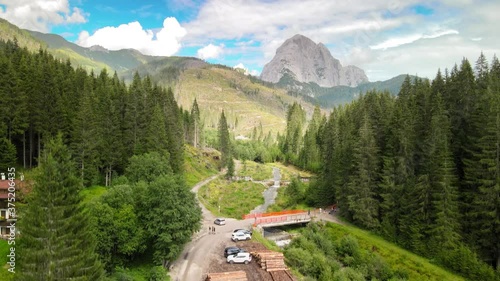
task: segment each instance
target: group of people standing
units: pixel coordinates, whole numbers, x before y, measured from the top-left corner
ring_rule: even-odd
[[[211,234],[215,234],[215,226],[209,226],[209,232],[207,233]]]

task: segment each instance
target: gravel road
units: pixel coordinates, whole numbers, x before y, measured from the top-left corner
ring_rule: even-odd
[[[223,252],[216,251],[220,244],[231,243],[231,234],[235,228],[246,228],[250,229],[253,220],[239,220],[227,218],[225,226],[218,226],[213,223],[215,216],[209,211],[199,202],[203,215],[202,227],[200,231],[194,234],[192,241],[186,245],[179,259],[174,262],[170,268],[171,281],[201,281],[206,276],[211,260],[218,255],[223,256]],[[193,193],[197,193],[200,187],[215,179],[219,175],[216,175],[199,183],[192,188]],[[209,234],[209,226],[215,226],[216,234]]]

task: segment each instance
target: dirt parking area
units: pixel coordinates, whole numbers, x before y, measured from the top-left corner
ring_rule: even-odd
[[[208,273],[235,271],[241,270],[246,272],[249,281],[273,281],[271,274],[260,268],[258,264],[253,260],[248,265],[242,264],[228,264],[224,255],[224,248],[230,246],[234,246],[242,248],[249,252],[266,249],[262,244],[250,241],[243,241],[235,243],[229,240],[230,241],[225,241],[216,246],[215,251],[216,255],[210,255],[212,258],[208,269]]]

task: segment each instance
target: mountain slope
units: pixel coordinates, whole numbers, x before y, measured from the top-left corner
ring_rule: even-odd
[[[46,34],[34,31],[28,31],[32,36],[46,43],[50,52],[59,58],[65,59],[69,58],[73,64],[81,66],[85,68],[101,68],[106,67],[111,70],[115,70],[119,72],[129,70],[137,67],[145,63],[158,59],[158,57],[149,56],[141,54],[139,51],[132,49],[125,49],[116,51],[108,50],[99,46],[94,46],[89,48],[85,48],[73,43],[69,42],[59,35],[51,34]]]
[[[298,34],[287,40],[277,49],[275,56],[269,63],[264,66],[261,76],[262,80],[274,83],[279,82],[282,77],[286,74],[290,75],[294,80],[307,83],[312,81],[322,87],[330,87],[342,85],[351,86],[356,86],[362,83],[368,82],[368,78],[362,69],[354,66],[343,67],[339,61],[333,57],[327,47],[321,43],[317,44],[310,39],[302,35]]]
[[[271,130],[273,134],[284,131],[286,124],[286,113],[288,106],[295,102],[300,102],[307,112],[311,115],[314,108],[312,104],[304,101],[300,98],[289,96],[284,89],[272,88],[255,78],[243,74],[231,68],[214,65],[208,65],[202,68],[190,68],[181,72],[175,86],[175,97],[179,104],[190,110],[195,97],[202,112],[202,119],[205,123],[206,128],[217,128],[221,110],[225,111],[229,126],[235,135],[244,135],[249,136],[254,127],[261,127],[265,135]]]
[[[277,85],[288,90],[288,94],[294,96],[307,96],[309,100],[316,102],[325,108],[329,108],[350,102],[357,98],[362,94],[370,90],[387,91],[393,95],[397,95],[406,76],[407,75],[400,75],[385,81],[368,82],[361,84],[356,87],[341,86],[331,87],[321,87],[314,83],[301,83],[296,81],[291,77],[285,74]],[[409,76],[413,80],[416,76]]]
[[[12,40],[17,39],[19,46],[24,47],[31,51],[37,51],[41,48],[45,48],[48,46],[41,40],[37,39],[31,35],[27,30],[23,30],[12,24],[6,20],[0,18],[0,39],[6,40]]]

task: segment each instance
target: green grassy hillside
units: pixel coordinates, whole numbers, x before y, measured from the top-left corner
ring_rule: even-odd
[[[8,271],[10,267],[7,263],[8,259],[7,255],[9,254],[10,248],[12,246],[9,246],[7,241],[5,240],[0,239],[0,281],[8,281],[13,280],[15,273],[14,274]]]
[[[132,49],[127,49],[115,51],[107,50],[101,47],[97,47],[85,48],[71,42],[69,42],[59,35],[42,33],[33,31],[28,31],[32,36],[46,43],[48,47],[48,51],[57,57],[64,60],[69,58],[73,65],[83,67],[87,69],[92,69],[99,70],[105,67],[109,70],[114,71],[121,72],[133,69],[145,63],[158,59],[158,57],[144,55],[137,51]]]
[[[47,45],[41,40],[37,39],[31,35],[28,31],[21,29],[5,20],[0,17],[0,39],[6,40],[12,40],[17,39],[19,46],[24,47],[31,51],[37,51],[41,48],[46,48]]]
[[[189,145],[185,145],[184,162],[186,184],[190,187],[194,186],[197,183],[217,173],[217,168],[218,164],[216,159],[212,156],[220,154],[218,152],[212,151],[204,151],[200,149],[197,149]]]
[[[196,98],[202,113],[202,119],[205,123],[205,128],[216,128],[221,111],[224,110],[228,121],[228,125],[235,135],[244,135],[249,136],[253,128],[261,125],[265,134],[271,131],[275,134],[283,131],[286,126],[286,112],[289,105],[296,101],[301,103],[310,115],[313,110],[313,105],[305,102],[298,98],[289,96],[283,89],[271,88],[230,68],[209,65],[203,68],[191,68],[180,72],[178,81],[175,85],[174,91],[178,103],[184,108],[190,109],[195,98]]]
[[[228,181],[224,179],[219,178],[200,188],[197,196],[207,209],[211,211],[214,215],[219,216],[241,219],[244,214],[247,214],[256,207],[264,203],[264,199],[262,194],[266,187],[264,185],[256,183],[239,181],[235,182]]]
[[[428,280],[443,281],[447,280],[458,281],[465,279],[447,271],[440,267],[433,264],[428,260],[405,250],[370,233],[351,226],[340,225],[331,223],[324,224],[314,224],[300,231],[301,236],[286,248],[285,255],[287,261],[292,268],[304,275],[319,278],[318,280],[413,280],[417,281]]]

